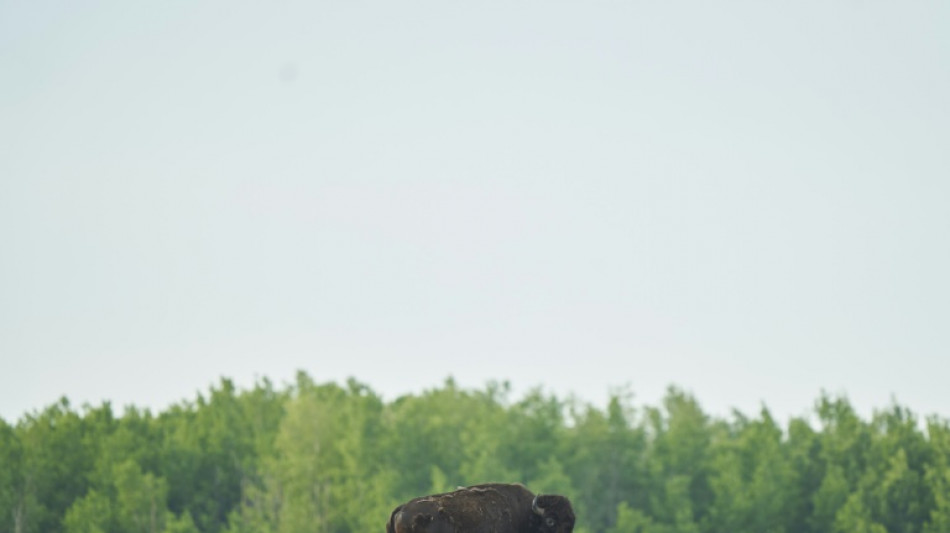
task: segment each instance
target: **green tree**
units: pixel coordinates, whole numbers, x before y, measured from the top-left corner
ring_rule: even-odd
[[[164,529],[167,510],[166,504],[167,492],[167,483],[161,478],[147,472],[143,472],[137,463],[133,459],[128,459],[116,466],[114,475],[116,496],[116,517],[121,530],[126,531],[135,531],[145,533],[161,533]]]
[[[869,462],[865,478],[873,477],[873,482],[868,482],[873,516],[892,533],[919,533],[934,503],[934,497],[924,480],[926,464],[931,461],[932,451],[919,429],[918,421],[911,411],[893,404],[889,409],[875,413],[871,422],[874,437],[869,452]]]
[[[377,528],[381,522],[380,514],[387,513],[393,503],[390,493],[393,483],[390,471],[382,467],[372,446],[378,436],[382,403],[367,387],[351,381],[346,390],[334,384],[316,385],[302,372],[298,377],[296,396],[289,400],[275,442],[273,456],[265,459],[262,466],[262,484],[246,488],[245,502],[238,514],[234,514],[232,531],[313,532],[342,532],[366,530],[370,521]]]
[[[0,418],[0,473],[0,514],[0,533],[12,533],[16,531],[21,531],[18,516],[23,514],[21,498],[23,483],[23,453],[22,446],[13,427]]]
[[[811,518],[811,525],[815,531],[831,531],[833,527],[838,513],[847,502],[851,492],[851,488],[842,468],[837,465],[831,465],[827,469],[824,477],[818,489],[812,496],[814,512]]]
[[[885,527],[889,533],[915,533],[921,530],[925,518],[923,512],[929,502],[924,496],[922,478],[917,472],[909,468],[906,454],[902,448],[889,460],[889,468],[877,482],[872,494],[872,508],[876,517]]]
[[[522,431],[532,428],[532,419],[522,419],[523,424],[508,422],[512,417],[500,402],[496,389],[489,388],[487,393],[475,391],[461,396],[461,408],[465,414],[460,421],[460,442],[461,450],[458,485],[470,485],[498,481],[524,481],[525,470],[532,471],[539,459],[535,458],[533,462],[513,463],[512,458],[517,457],[527,448],[531,448],[530,436]]]
[[[823,394],[817,403],[816,410],[822,426],[821,449],[821,459],[826,466],[837,465],[849,486],[855,487],[866,471],[873,436],[868,424],[860,419],[847,399],[843,397],[833,398]]]
[[[666,525],[657,524],[648,516],[638,509],[632,509],[626,502],[622,502],[617,506],[616,517],[616,523],[611,527],[606,530],[606,533],[669,533],[674,529]]]
[[[695,398],[675,388],[670,388],[663,401],[663,410],[652,408],[647,410],[648,431],[652,438],[648,448],[647,472],[649,483],[647,489],[649,514],[662,523],[673,525],[677,531],[691,531],[704,521],[712,503],[713,494],[710,484],[710,466],[712,430],[709,418],[702,410]]]
[[[932,417],[927,424],[927,431],[933,455],[932,463],[926,466],[925,482],[934,498],[934,502],[924,527],[924,533],[944,533],[950,530],[950,425],[945,421]]]
[[[804,418],[793,418],[788,425],[788,433],[786,446],[788,461],[794,477],[792,492],[789,503],[790,515],[787,520],[786,531],[800,533],[813,533],[830,530],[830,520],[826,522],[827,527],[819,530],[813,529],[812,524],[815,507],[813,496],[820,488],[824,475],[824,467],[820,459],[820,436]],[[847,495],[846,491],[844,497],[828,515],[831,520]]]
[[[63,524],[66,533],[110,533],[117,530],[112,502],[109,497],[95,490],[91,490],[83,497],[79,499],[70,507],[65,516]]]
[[[540,462],[539,467],[538,478],[532,480],[527,484],[531,489],[537,493],[557,494],[568,495],[577,493],[572,480],[556,457],[551,457],[544,461]]]
[[[195,524],[194,521],[189,512],[186,511],[179,516],[176,516],[170,512],[166,514],[166,525],[163,533],[200,533],[200,531]]]
[[[68,401],[64,398],[37,414],[27,414],[15,430],[19,444],[18,458],[14,467],[13,508],[14,533],[59,533],[62,529],[62,522],[67,510],[75,500],[83,496],[89,488],[89,479],[95,455],[94,449],[85,445],[87,429],[82,418],[72,410]]]
[[[886,528],[881,524],[874,521],[867,505],[864,501],[866,497],[862,490],[851,494],[845,504],[837,513],[834,524],[834,531],[838,533],[888,533]]]
[[[725,533],[735,531],[754,531],[782,533],[792,517],[793,490],[795,485],[794,472],[786,458],[781,429],[775,422],[768,410],[763,408],[760,420],[751,421],[739,416],[738,422],[730,430],[732,437],[722,439],[717,443],[711,477],[711,485],[715,499],[708,515],[712,530]]]
[[[465,483],[461,465],[465,462],[463,433],[472,422],[469,416],[474,404],[479,402],[469,392],[459,388],[452,379],[448,379],[442,388],[427,391],[417,396],[406,396],[396,399],[387,409],[382,440],[383,460],[386,464],[393,465],[399,472],[395,494],[399,501],[432,491],[432,466],[437,467],[446,477],[447,484],[454,487]]]
[[[546,475],[542,471],[544,463],[551,458],[556,458],[559,462],[564,463],[565,421],[565,405],[553,395],[545,394],[542,389],[536,388],[529,391],[523,398],[504,409],[499,401],[495,402],[495,416],[490,419],[483,430],[485,434],[484,441],[494,440],[490,447],[498,458],[505,466],[512,479],[516,479],[523,482],[540,478]]]
[[[593,531],[602,531],[616,522],[616,512],[618,504],[626,501],[639,508],[647,505],[649,474],[647,470],[647,444],[646,431],[638,422],[637,413],[632,404],[632,395],[626,390],[619,390],[610,395],[606,412],[589,405],[572,405],[571,410],[571,429],[566,439],[565,467],[573,482],[576,505],[579,514]]]
[[[240,505],[243,488],[257,480],[257,460],[258,446],[265,446],[268,439],[272,439],[281,418],[282,400],[267,389],[268,383],[260,384],[250,393],[241,395],[232,381],[223,378],[217,387],[212,387],[207,396],[199,395],[195,403],[176,406],[160,417],[159,424],[162,430],[161,469],[169,483],[169,508],[178,515],[187,512],[202,531],[216,533],[226,525],[229,513]]]

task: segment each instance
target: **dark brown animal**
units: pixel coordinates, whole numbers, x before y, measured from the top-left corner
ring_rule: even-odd
[[[397,507],[392,513],[386,527],[387,533],[572,533],[575,521],[575,516],[570,502],[566,497],[558,495],[536,495],[520,484],[506,484],[493,483],[460,488],[454,491],[417,498]]]

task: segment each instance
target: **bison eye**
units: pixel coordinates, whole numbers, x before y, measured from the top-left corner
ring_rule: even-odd
[[[552,527],[554,526],[556,522],[554,518],[548,517],[545,522],[548,527]]]

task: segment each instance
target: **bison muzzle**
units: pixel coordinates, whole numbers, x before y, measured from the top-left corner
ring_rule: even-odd
[[[566,497],[558,495],[536,495],[520,484],[491,483],[460,488],[454,491],[417,498],[397,507],[392,513],[386,527],[387,533],[572,533],[575,517],[570,501]]]

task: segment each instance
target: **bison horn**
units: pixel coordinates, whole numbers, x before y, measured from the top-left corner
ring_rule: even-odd
[[[536,495],[532,502],[532,509],[536,514],[541,515],[543,516],[544,510],[544,509],[538,506],[538,499],[540,495]]]

